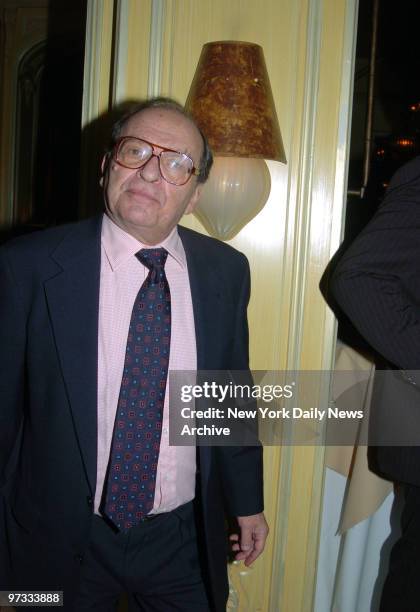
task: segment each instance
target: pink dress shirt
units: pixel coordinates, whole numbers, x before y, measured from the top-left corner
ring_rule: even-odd
[[[116,411],[121,382],[129,324],[134,300],[149,271],[134,255],[141,249],[151,247],[142,244],[132,236],[117,226],[108,216],[104,215],[102,224],[98,350],[98,396],[97,411],[98,433],[97,478],[94,509],[97,514],[102,495],[109,458]],[[185,252],[176,228],[161,244],[155,246],[164,247],[169,253],[165,267],[171,295],[171,310],[172,316],[169,370],[196,370],[196,344],[192,301]],[[195,492],[196,456],[195,447],[169,446],[169,394],[167,389],[165,399],[153,513],[167,512],[193,499]]]

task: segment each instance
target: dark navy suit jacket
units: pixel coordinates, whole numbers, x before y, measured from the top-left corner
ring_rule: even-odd
[[[74,224],[55,228],[11,241],[0,249],[0,550],[0,588],[65,590],[69,603],[76,587],[82,559],[90,534],[96,478],[97,430],[97,362],[101,216]],[[227,245],[184,228],[178,227],[187,258],[195,319],[198,369],[221,370],[242,370],[248,368],[248,336],[246,312],[249,295],[249,268],[245,257]],[[197,496],[201,527],[200,537],[205,544],[205,571],[215,610],[224,610],[227,595],[225,515],[250,515],[263,511],[261,447],[200,447],[198,459],[199,470]]]

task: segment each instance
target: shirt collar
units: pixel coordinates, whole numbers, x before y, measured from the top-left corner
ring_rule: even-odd
[[[151,247],[142,243],[118,226],[104,213],[101,234],[101,242],[111,269],[114,271],[123,265],[141,249]],[[176,226],[163,242],[152,246],[157,247],[164,247],[168,252],[169,256],[175,260],[182,268],[186,268],[186,257],[184,249]]]

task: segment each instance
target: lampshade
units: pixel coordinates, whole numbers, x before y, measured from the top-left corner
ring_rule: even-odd
[[[185,106],[207,137],[215,158],[215,163],[196,209],[196,215],[211,234],[222,239],[230,239],[262,209],[270,193],[270,175],[264,159],[286,162],[284,150],[268,75],[261,46],[252,43],[237,41],[217,41],[204,45]],[[261,161],[257,163],[234,163],[227,158],[248,158]]]
[[[270,84],[262,49],[259,45],[247,42],[229,41],[210,42],[204,45],[185,106],[205,133],[215,156],[251,157],[269,159],[282,162],[286,160]]]

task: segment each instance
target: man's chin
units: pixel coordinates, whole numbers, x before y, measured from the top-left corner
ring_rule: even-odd
[[[126,219],[121,227],[125,231],[144,244],[153,245],[159,243],[163,238],[163,234],[158,225],[154,220],[148,219],[140,219],[136,218],[134,219]]]
[[[159,219],[158,214],[158,207],[155,201],[147,204],[131,203],[116,211],[118,218],[122,224],[135,228],[149,227],[150,228],[158,224]]]

